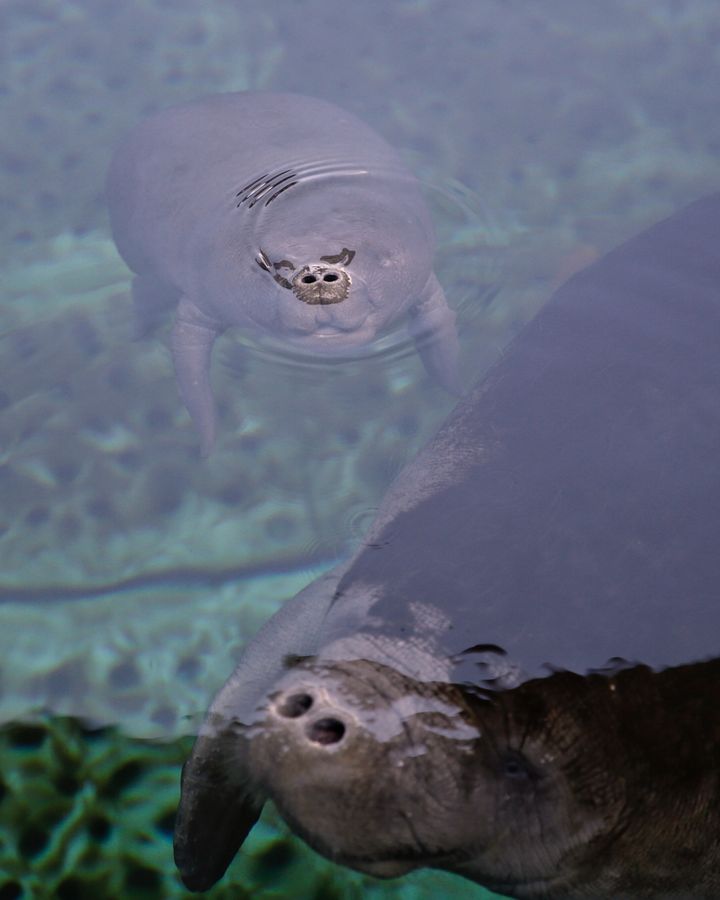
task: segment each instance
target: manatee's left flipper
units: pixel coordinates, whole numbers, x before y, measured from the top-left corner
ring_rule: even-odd
[[[213,344],[223,329],[218,322],[204,313],[186,297],[183,297],[178,306],[175,322],[171,335],[171,347],[177,382],[181,397],[200,436],[202,457],[208,456],[213,448],[216,432],[216,414],[210,379],[210,363]]]
[[[449,306],[443,290],[434,273],[432,273],[423,292],[423,296],[411,311],[409,331],[414,340],[427,372],[438,381],[441,386],[451,394],[458,396],[463,392],[463,387],[459,363],[459,344],[456,327],[456,315]]]
[[[222,875],[262,811],[263,798],[251,783],[247,761],[248,745],[247,727],[255,721],[258,707],[269,689],[287,667],[286,657],[305,656],[315,653],[325,617],[332,604],[338,582],[347,567],[346,563],[318,578],[285,604],[262,628],[243,653],[236,669],[214,699],[191,754],[183,769],[181,797],[175,824],[174,851],[176,864],[187,887],[195,891],[208,890]]]
[[[133,340],[138,340],[153,332],[165,321],[167,314],[176,307],[181,297],[181,292],[173,286],[151,276],[145,275],[135,275],[132,284],[133,312]]]

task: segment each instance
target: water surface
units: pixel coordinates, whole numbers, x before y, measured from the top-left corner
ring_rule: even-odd
[[[1,5],[0,292],[0,560],[0,712],[5,793],[0,805],[0,893],[8,897],[184,896],[172,864],[170,838],[180,762],[211,696],[228,675],[244,643],[280,603],[357,544],[391,479],[433,432],[453,404],[426,376],[414,354],[378,351],[330,365],[258,349],[234,334],[223,336],[213,367],[222,420],[217,450],[209,460],[198,459],[195,436],[177,397],[164,331],[143,342],[130,341],[129,274],[111,243],[102,194],[104,173],[117,138],[144,114],[209,92],[251,89],[292,90],[329,99],[360,116],[400,149],[423,184],[439,236],[436,271],[459,315],[467,381],[479,376],[564,278],[640,228],[717,187],[719,73],[715,5],[709,0],[610,0],[599,6],[556,0],[537,6],[520,2],[370,2],[359,5],[277,0],[235,8],[218,0],[198,6],[188,0],[141,2],[7,0]],[[237,896],[240,883],[256,897],[385,895],[483,897],[482,888],[429,873],[382,885],[319,862],[270,813],[248,850],[212,896]]]

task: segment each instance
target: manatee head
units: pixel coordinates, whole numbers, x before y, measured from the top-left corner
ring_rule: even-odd
[[[656,672],[642,665],[583,675],[560,670],[510,687],[493,688],[490,680],[455,682],[442,677],[441,670],[454,672],[453,660],[430,659],[421,646],[416,662],[399,646],[396,656],[365,634],[360,642],[340,638],[312,657],[286,659],[283,673],[256,702],[237,702],[247,691],[243,681],[230,681],[219,697],[183,773],[183,795],[175,829],[175,856],[185,884],[193,890],[206,890],[222,875],[269,798],[294,832],[327,858],[376,877],[396,877],[423,866],[448,870],[510,897],[560,900],[714,898],[718,889],[717,810],[718,733],[716,692],[718,665],[716,660]],[[354,644],[361,651],[374,644],[371,654],[345,652]]]
[[[374,198],[340,189],[303,192],[297,187],[298,195],[286,198],[287,209],[278,203],[270,220],[259,223],[254,238],[253,282],[244,311],[266,333],[313,354],[340,355],[352,348],[370,343],[420,300],[432,271],[433,234],[423,208],[410,210],[407,204],[396,204],[381,196]]]
[[[612,837],[622,810],[622,782],[607,773],[603,738],[589,739],[576,708],[555,707],[540,691],[520,689],[492,695],[449,683],[416,680],[374,660],[301,661],[282,678],[270,695],[259,720],[249,731],[249,768],[261,792],[271,797],[292,829],[317,851],[337,862],[378,877],[393,877],[423,866],[451,870],[513,896],[542,897],[579,877],[587,855]]]

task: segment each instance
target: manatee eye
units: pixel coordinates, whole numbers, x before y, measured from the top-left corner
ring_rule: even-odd
[[[514,759],[509,759],[504,762],[503,769],[505,775],[511,778],[523,778],[527,776],[527,770],[522,766],[518,760]]]
[[[501,760],[501,770],[503,775],[514,782],[531,781],[537,780],[539,776],[537,772],[527,759],[521,754],[517,752],[508,752]]]

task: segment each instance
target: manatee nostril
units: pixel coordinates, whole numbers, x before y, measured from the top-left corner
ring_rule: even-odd
[[[338,280],[339,276],[335,273],[328,273],[323,276],[323,282],[334,282]]]
[[[310,284],[315,283],[316,279],[317,278],[313,275],[307,275],[303,277],[302,277],[301,281],[305,284]]]
[[[305,714],[313,705],[313,699],[308,693],[298,693],[287,696],[277,708],[279,715],[288,718],[298,718]]]
[[[345,733],[345,726],[340,720],[333,718],[323,718],[316,721],[309,726],[306,731],[308,737],[312,742],[324,745],[338,744],[341,741]]]

